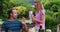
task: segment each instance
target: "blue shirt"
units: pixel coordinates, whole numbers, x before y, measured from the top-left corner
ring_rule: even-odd
[[[23,26],[23,25],[20,21],[16,20],[12,21],[6,20],[2,25],[1,31],[2,30],[6,32],[10,31],[9,32],[11,31],[12,32],[20,32],[20,30]]]

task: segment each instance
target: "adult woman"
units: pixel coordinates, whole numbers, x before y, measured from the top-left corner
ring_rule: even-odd
[[[32,20],[34,24],[35,22],[35,25],[38,29],[42,29],[44,32],[45,28],[45,11],[41,2],[34,1],[35,8],[36,12],[36,19],[33,14],[32,16]],[[39,31],[40,31],[41,30],[39,30]]]

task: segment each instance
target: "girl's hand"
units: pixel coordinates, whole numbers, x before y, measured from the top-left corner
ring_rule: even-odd
[[[31,16],[33,23],[37,22],[35,20],[37,19],[33,16],[35,15],[31,15]]]
[[[35,18],[33,14],[31,16],[33,20]]]

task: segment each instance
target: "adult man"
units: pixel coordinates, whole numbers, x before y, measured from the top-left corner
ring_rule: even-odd
[[[26,24],[25,19],[23,16],[22,21],[21,23],[19,20],[16,20],[18,14],[17,13],[16,9],[10,9],[8,13],[9,15],[9,20],[6,20],[2,25],[2,30],[1,28],[2,32],[20,32],[20,29],[23,29],[21,28],[25,29],[26,31],[27,32],[27,28]],[[24,27],[25,28],[23,28],[23,27]]]

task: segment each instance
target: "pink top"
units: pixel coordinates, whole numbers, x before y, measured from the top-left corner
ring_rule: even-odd
[[[36,14],[36,18],[37,20],[41,20],[41,15],[44,14],[45,14],[45,10],[41,10],[40,12]],[[45,29],[45,15],[44,17],[42,27],[42,29]],[[36,22],[35,25],[36,26],[40,28],[40,24]]]

